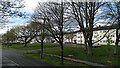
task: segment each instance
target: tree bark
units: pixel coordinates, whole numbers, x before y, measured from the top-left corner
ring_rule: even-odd
[[[92,48],[92,39],[91,41],[92,38],[89,39],[88,34],[84,32],[83,35],[84,33],[85,44],[86,52],[86,54],[91,55],[92,55],[91,46]]]
[[[118,30],[120,29],[116,29],[116,38],[115,47],[114,54],[116,55],[118,53],[118,49],[119,37]]]
[[[61,62],[62,66],[64,63],[63,59],[64,61],[63,56],[64,51],[63,53],[64,49],[62,41],[60,44],[61,46]]]
[[[88,49],[87,53],[88,55],[92,55],[92,48],[91,50],[92,46],[92,43],[90,39],[88,42],[87,49]]]
[[[43,40],[41,40],[41,60],[43,57]]]
[[[24,45],[25,43],[24,47],[27,47],[27,38],[25,38]]]
[[[24,47],[27,47],[27,44],[26,41]]]
[[[84,46],[85,44],[85,50],[87,55],[88,48],[87,47],[87,39],[85,38],[84,44],[85,42]]]

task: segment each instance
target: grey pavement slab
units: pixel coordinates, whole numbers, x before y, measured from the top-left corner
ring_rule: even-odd
[[[44,61],[42,60],[36,60],[25,57],[23,55],[25,51],[21,50],[13,49],[3,49],[2,52],[2,56],[4,56],[15,62],[16,63],[20,65],[18,66],[52,66],[48,64]],[[4,59],[4,63],[5,65],[5,61]],[[11,63],[11,65],[12,65],[12,64]]]
[[[2,57],[2,66],[20,66],[18,64],[11,60],[6,57]]]

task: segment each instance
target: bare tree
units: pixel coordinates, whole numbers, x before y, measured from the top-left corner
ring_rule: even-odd
[[[26,16],[25,13],[20,11],[20,9],[25,7],[24,4],[24,0],[0,0],[0,28],[4,28],[6,24],[6,23],[10,23],[10,22],[9,18],[14,17],[25,17]]]
[[[93,29],[96,18],[97,17],[98,9],[106,3],[98,2],[71,2],[71,4],[70,2],[71,6],[73,17],[78,23],[79,27],[80,25],[80,29],[83,33],[83,34],[85,41],[85,45],[87,50],[87,54],[91,55],[92,54],[91,49],[93,43],[92,39],[93,35]]]
[[[18,38],[20,38],[24,40],[25,47],[24,45],[25,48],[29,42],[35,37],[36,37],[37,33],[35,29],[34,31],[34,27],[37,27],[35,26],[30,24],[26,26],[24,26],[22,27],[17,34],[18,34]]]
[[[118,52],[118,44],[120,41],[120,2],[112,2],[114,3],[109,3],[107,4],[107,8],[109,8],[108,14],[105,16],[110,17],[114,18],[112,20],[116,22],[113,24],[117,26],[115,26],[116,28],[116,38],[115,47],[114,54],[117,54]]]
[[[41,58],[43,58],[43,47],[45,36],[45,35],[49,35],[44,33],[46,33],[46,29],[43,27],[45,27],[45,23],[46,19],[41,17],[40,18],[36,15],[33,14],[32,19],[33,24],[36,25],[37,28],[35,28],[36,32],[37,32],[36,41],[41,44]],[[42,20],[43,20],[43,21],[42,22]]]
[[[17,15],[18,16],[22,16],[22,13],[18,10],[21,10],[19,9],[24,7],[23,1],[24,2],[23,0],[8,0],[10,1],[6,0],[1,0],[0,3],[0,16],[3,17],[8,16],[12,16]]]
[[[39,29],[40,31],[38,31],[39,35],[41,39],[40,40],[42,41],[39,41],[36,37],[36,39],[40,44],[41,42],[41,58],[43,58],[43,47],[45,36],[46,35],[48,35],[44,33],[46,33],[45,27],[44,29],[45,25],[45,23],[46,19],[44,18],[42,19],[44,20],[43,23],[41,23],[39,28],[41,27],[41,29]]]
[[[45,27],[49,32],[52,37],[61,45],[61,59],[63,65],[63,50],[64,52],[63,46],[63,42],[64,28],[65,20],[63,19],[65,8],[63,2],[59,3],[53,2],[49,2],[45,3],[42,4],[40,2],[37,9],[37,15],[38,15],[46,19]]]

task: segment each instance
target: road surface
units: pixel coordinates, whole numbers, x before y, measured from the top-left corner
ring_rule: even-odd
[[[14,65],[14,63],[18,66],[40,66],[44,67],[42,66],[46,67],[51,66],[44,61],[42,60],[36,60],[24,57],[22,54],[26,51],[23,50],[11,49],[2,49],[2,57],[3,57],[2,61],[4,61],[3,64],[3,66],[7,66],[5,65],[6,61],[5,63],[6,59],[9,59],[7,60],[13,62]],[[9,63],[11,62],[7,62]],[[8,64],[8,65],[9,65],[10,64]]]

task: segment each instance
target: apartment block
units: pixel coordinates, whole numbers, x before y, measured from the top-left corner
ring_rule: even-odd
[[[95,42],[99,44],[107,44],[108,42],[107,36],[109,38],[110,38],[111,43],[110,41],[111,45],[115,45],[116,37],[116,29],[111,29],[109,30],[99,30],[93,31],[93,44]],[[69,33],[64,35],[64,43],[73,43],[80,44],[84,44],[84,37],[82,32],[75,32],[73,33]],[[120,32],[120,31],[119,30],[119,32]],[[100,41],[99,42],[99,40],[100,40]]]

